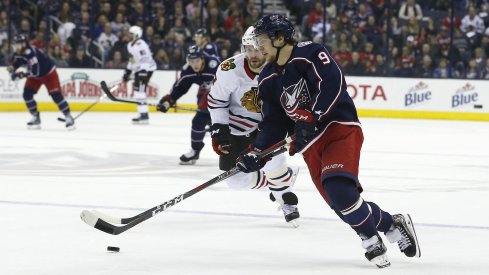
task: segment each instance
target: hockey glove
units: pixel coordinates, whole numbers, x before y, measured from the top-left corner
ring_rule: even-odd
[[[211,129],[211,134],[213,150],[219,155],[227,155],[231,151],[230,136],[230,129],[228,125],[226,124],[222,124],[216,123],[211,126],[210,131]]]
[[[256,148],[254,148],[251,144],[247,147],[249,148],[243,152],[239,156],[236,161],[236,165],[242,172],[247,173],[258,171],[264,167],[265,165],[271,158],[258,158],[257,154],[261,152],[262,151]]]
[[[16,72],[18,73],[13,73],[11,74],[11,78],[12,80],[21,79],[28,76],[27,73],[23,72]]]
[[[129,81],[132,71],[127,69],[126,69],[122,78],[123,80],[123,82],[125,82]]]
[[[302,151],[307,144],[315,137],[316,133],[316,122],[313,114],[306,110],[299,110],[295,113],[299,114],[299,118],[297,119],[295,124],[294,131],[296,138],[291,144],[289,150],[289,155],[292,156],[296,153]]]
[[[174,106],[176,102],[173,100],[169,94],[167,94],[161,99],[156,107],[157,110],[165,113],[168,111],[170,107]]]

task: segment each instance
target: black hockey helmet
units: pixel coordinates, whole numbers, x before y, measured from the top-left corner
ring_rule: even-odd
[[[206,29],[204,28],[200,28],[196,30],[194,35],[201,35],[206,37],[207,35],[208,37],[208,33]]]
[[[283,35],[286,42],[294,42],[295,29],[293,24],[284,16],[276,14],[271,14],[273,15],[268,15],[263,17],[255,23],[254,27],[255,29],[254,31],[255,37],[262,34],[266,34],[273,40],[275,39],[277,34]]]
[[[204,54],[203,50],[196,45],[193,45],[189,47],[187,53],[187,59],[190,60],[188,59],[204,58]]]
[[[13,41],[15,43],[28,43],[28,41],[25,35],[19,34],[17,35],[15,35]]]

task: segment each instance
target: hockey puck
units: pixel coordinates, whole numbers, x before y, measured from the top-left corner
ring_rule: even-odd
[[[109,252],[119,252],[120,250],[120,248],[119,247],[109,246],[107,248],[108,253]]]

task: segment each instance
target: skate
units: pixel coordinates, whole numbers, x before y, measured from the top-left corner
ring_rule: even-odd
[[[298,198],[295,194],[291,192],[287,192],[282,195],[282,201],[277,201],[273,194],[274,193],[270,193],[270,199],[279,203],[280,205],[278,210],[282,210],[284,215],[284,217],[287,223],[291,224],[293,227],[297,228],[299,225],[298,220],[300,216],[297,206],[298,202]]]
[[[74,119],[71,115],[72,114],[69,114],[65,115],[65,126],[67,130],[74,130],[76,128],[74,124],[75,124],[75,120]]]
[[[390,266],[390,262],[389,261],[386,253],[387,249],[382,240],[380,236],[377,234],[368,239],[367,240],[365,236],[361,236],[362,240],[362,247],[366,249],[365,257],[371,262],[375,264],[379,268],[384,268]]]
[[[388,240],[392,243],[397,242],[400,249],[407,257],[420,257],[421,253],[416,233],[414,227],[413,223],[409,214],[404,215],[402,214],[395,214],[397,215],[392,215],[393,223],[389,231],[385,233]]]
[[[190,151],[180,156],[180,165],[194,165],[199,158],[200,152],[202,150],[197,150],[191,149]]]
[[[32,118],[31,119],[27,124],[27,128],[30,129],[41,129],[41,125],[40,114],[39,112],[35,113],[30,113],[32,114]]]
[[[134,124],[143,125],[149,124],[149,118],[148,113],[140,113],[140,116],[132,119],[132,123]]]

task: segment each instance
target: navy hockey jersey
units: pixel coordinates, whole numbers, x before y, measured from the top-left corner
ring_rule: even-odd
[[[204,61],[205,63],[203,71],[199,72],[194,72],[192,68],[187,64],[184,65],[180,74],[180,78],[175,82],[170,93],[171,99],[176,101],[188,91],[193,84],[200,85],[198,98],[200,99],[199,95],[204,91],[209,91],[215,79],[216,71],[220,62],[217,58],[212,56],[204,55]]]
[[[15,53],[13,57],[12,64],[15,70],[20,67],[25,66],[27,70],[28,77],[40,77],[44,76],[48,74],[55,69],[55,65],[53,61],[41,50],[31,45],[28,45],[22,54]]]
[[[283,66],[279,66],[275,63],[268,63],[259,75],[259,94],[262,101],[262,111],[264,119],[258,127],[261,131],[255,143],[258,148],[263,149],[283,139],[287,133],[292,135],[294,122],[299,117],[298,110],[308,110],[313,114],[317,123],[317,135],[306,148],[312,145],[317,138],[323,134],[327,126],[331,123],[337,123],[360,126],[356,110],[353,101],[347,92],[347,85],[341,68],[322,45],[310,42],[302,42],[295,45],[287,63]]]

